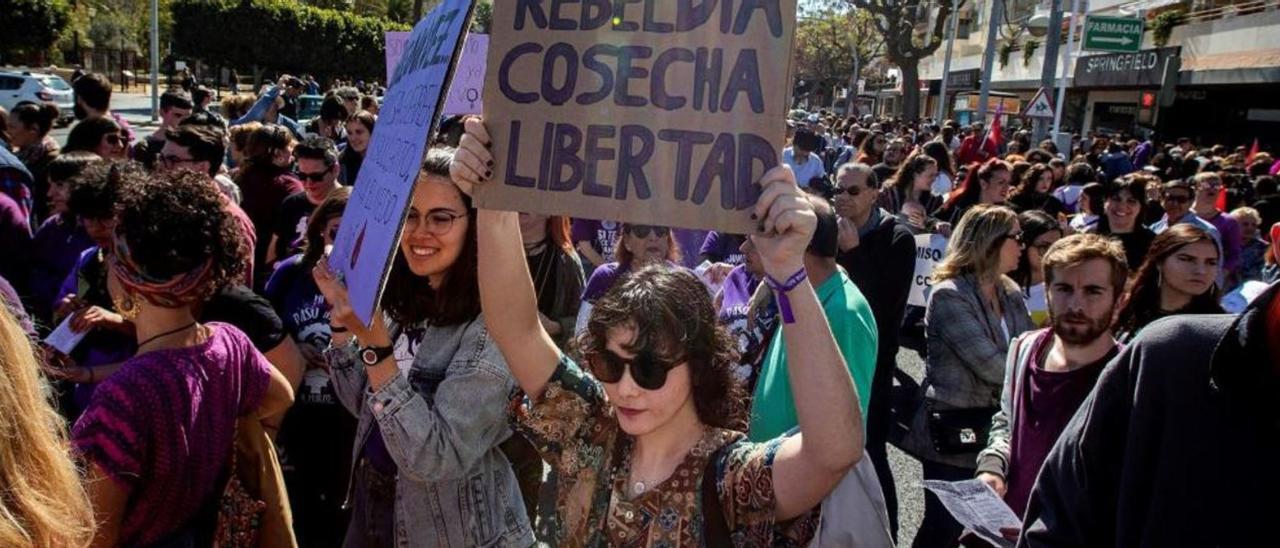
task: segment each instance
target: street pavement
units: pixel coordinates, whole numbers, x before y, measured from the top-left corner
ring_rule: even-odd
[[[908,546],[914,537],[923,516],[923,496],[921,484],[921,467],[916,459],[891,446],[889,450],[890,463],[896,481],[899,505],[899,545]],[[115,93],[112,99],[113,111],[119,113],[134,127],[140,138],[148,134],[155,126],[150,117],[150,95],[136,93]],[[904,347],[899,352],[898,367],[918,382],[923,378],[924,362],[915,350]],[[52,135],[60,144],[65,142],[71,126],[53,129]]]

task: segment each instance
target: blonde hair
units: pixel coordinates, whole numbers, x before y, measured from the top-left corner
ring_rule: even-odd
[[[64,421],[53,408],[49,400],[50,390],[42,378],[31,342],[5,307],[0,306],[0,439],[4,440],[0,445],[0,546],[61,547],[85,546],[93,539],[94,515],[77,470],[70,456]]]
[[[1256,225],[1261,225],[1262,221],[1261,215],[1255,208],[1249,207],[1238,207],[1229,214],[1234,219],[1238,221],[1245,219],[1251,219]]]
[[[987,281],[998,278],[1003,274],[997,271],[999,260],[1000,245],[1013,229],[1018,219],[1017,214],[1007,207],[991,204],[980,204],[972,207],[964,214],[948,242],[944,259],[935,269],[931,277],[933,284],[968,274],[975,274],[980,280]]]

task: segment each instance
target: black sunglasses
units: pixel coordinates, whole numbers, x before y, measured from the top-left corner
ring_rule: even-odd
[[[622,378],[624,370],[630,369],[632,379],[640,387],[646,390],[659,390],[665,385],[668,371],[678,364],[664,362],[655,357],[651,351],[645,350],[638,353],[631,360],[624,360],[608,350],[591,353],[587,356],[593,375],[602,382],[611,384],[619,382]]]
[[[307,173],[300,171],[294,171],[294,176],[303,181],[322,182],[328,174],[328,171],[317,173]]]
[[[856,197],[860,195],[864,190],[854,186],[850,186],[846,187],[836,187],[833,192],[834,195],[838,195],[842,193],[847,194],[852,197]]]
[[[659,238],[663,238],[667,237],[669,233],[669,229],[665,227],[653,227],[644,225],[628,226],[628,232],[633,235],[640,238],[647,238],[651,233]]]

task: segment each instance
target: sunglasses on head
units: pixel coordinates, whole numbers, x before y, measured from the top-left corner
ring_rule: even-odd
[[[651,233],[661,239],[669,235],[669,229],[665,227],[655,227],[644,225],[636,225],[628,227],[628,232],[633,235],[640,238],[647,238]]]
[[[646,390],[657,390],[663,387],[667,379],[668,371],[678,364],[660,361],[650,350],[639,351],[631,360],[624,360],[609,350],[604,350],[588,354],[588,362],[595,377],[602,382],[611,384],[619,382],[622,378],[623,372],[629,368],[632,379],[640,387]]]

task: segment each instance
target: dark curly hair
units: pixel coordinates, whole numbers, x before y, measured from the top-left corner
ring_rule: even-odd
[[[244,256],[250,252],[245,248],[238,221],[224,208],[224,198],[216,186],[209,183],[206,175],[184,170],[169,173],[155,173],[143,176],[125,186],[117,210],[117,229],[128,245],[131,260],[150,276],[161,278],[172,278],[196,269],[207,261],[211,261],[209,274],[202,285],[194,289],[202,302],[223,286],[240,282],[244,273]]]
[[[732,366],[737,360],[736,346],[725,328],[717,323],[715,309],[705,286],[687,270],[656,264],[637,271],[625,277],[594,304],[585,332],[579,336],[576,347],[586,353],[604,352],[608,331],[617,326],[633,326],[637,335],[627,351],[650,350],[659,360],[670,363],[688,362],[691,377],[692,396],[699,420],[706,425],[745,432],[747,415],[745,389],[732,373]]]
[[[124,188],[130,183],[146,177],[145,169],[139,163],[120,161],[93,161],[86,164],[80,173],[70,179],[70,189],[67,206],[71,213],[82,219],[109,220],[115,215],[117,204],[121,201]],[[77,153],[67,153],[62,156],[69,156]]]

